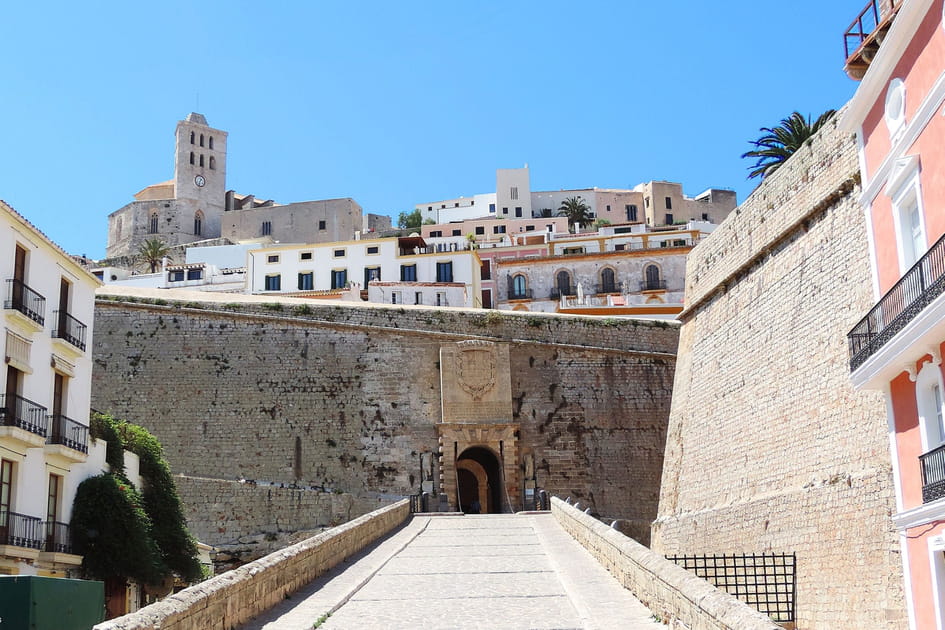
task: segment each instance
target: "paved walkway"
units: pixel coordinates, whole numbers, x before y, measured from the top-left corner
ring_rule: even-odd
[[[666,629],[652,619],[650,612],[615,581],[592,557],[561,528],[550,514],[415,517],[398,531],[300,591],[268,613],[243,626],[239,630],[338,630],[395,628],[466,629],[576,629],[581,628]]]

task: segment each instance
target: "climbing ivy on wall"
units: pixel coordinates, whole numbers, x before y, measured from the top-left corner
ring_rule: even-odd
[[[92,438],[107,440],[106,460],[112,472],[88,479],[79,486],[73,508],[72,528],[76,551],[84,556],[83,567],[89,574],[100,579],[126,577],[152,584],[174,573],[186,582],[197,581],[203,574],[198,560],[195,542],[187,530],[179,497],[159,441],[144,428],[106,414],[94,413],[91,418],[90,426]],[[140,495],[125,476],[123,449],[139,456],[143,489]]]

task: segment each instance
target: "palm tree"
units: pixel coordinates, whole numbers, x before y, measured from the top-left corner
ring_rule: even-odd
[[[745,153],[741,157],[757,158],[755,164],[750,167],[749,179],[757,177],[765,178],[773,173],[834,115],[836,110],[825,111],[812,125],[809,116],[806,120],[799,112],[795,111],[789,117],[782,120],[779,125],[773,128],[760,128],[764,134],[759,139],[751,142],[756,148]]]
[[[170,249],[162,240],[154,238],[145,241],[138,247],[138,253],[150,267],[150,272],[155,273],[158,266],[164,257],[168,255]]]
[[[590,207],[580,196],[567,198],[563,201],[557,212],[557,216],[567,216],[569,227],[573,230],[575,224],[587,225],[591,220]]]

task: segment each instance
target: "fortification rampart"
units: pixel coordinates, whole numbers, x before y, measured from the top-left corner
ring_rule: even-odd
[[[578,498],[604,515],[644,524],[655,518],[678,326],[660,322],[473,311],[321,305],[294,301],[264,304],[231,296],[200,297],[201,302],[171,301],[169,290],[158,301],[126,296],[100,300],[96,308],[93,386],[94,407],[143,424],[161,440],[174,473],[213,479],[263,481],[355,495],[351,516],[421,489],[423,454],[443,452],[453,455],[454,444],[441,444],[441,346],[474,338],[507,345],[511,396],[505,441],[496,441],[495,456],[505,458],[504,479],[532,462],[538,487]],[[225,526],[227,536],[260,533],[232,518],[223,526],[210,503],[195,503],[207,511],[189,515],[194,529],[211,532]],[[524,488],[513,485],[502,501],[520,510]],[[486,424],[456,429],[473,443]],[[456,493],[435,481],[437,492]]]
[[[746,202],[692,252],[687,270],[688,301],[683,319],[658,518],[653,527],[653,549],[662,553],[710,553],[797,552],[797,628],[904,628],[905,621],[899,548],[888,517],[894,508],[884,408],[880,395],[855,392],[850,384],[845,334],[872,304],[867,239],[862,210],[856,202],[859,178],[854,139],[840,132],[834,121],[753,193]]]

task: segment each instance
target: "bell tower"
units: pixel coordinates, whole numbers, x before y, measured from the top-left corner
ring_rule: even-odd
[[[194,220],[201,220],[199,227],[201,234],[206,239],[220,236],[222,216],[225,205],[227,132],[209,127],[204,114],[190,113],[184,121],[179,121],[176,128],[175,183],[175,197],[178,202],[182,225],[189,225],[189,219],[182,214],[191,210],[194,214]]]

